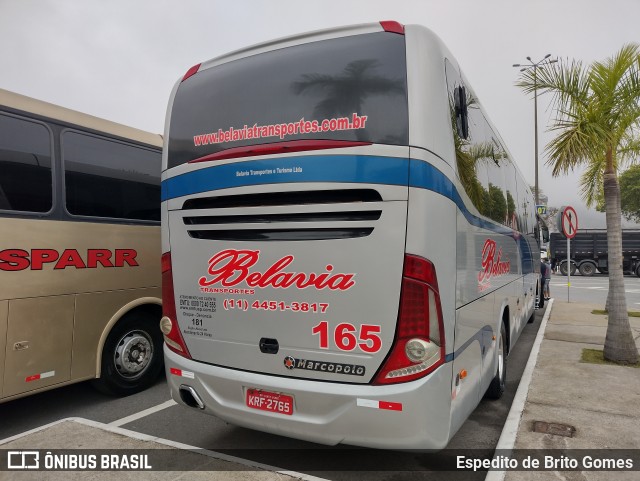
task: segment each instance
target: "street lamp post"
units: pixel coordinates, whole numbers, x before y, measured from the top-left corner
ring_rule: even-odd
[[[526,57],[529,63],[527,64],[514,64],[513,67],[521,67],[520,71],[523,72],[530,69],[533,69],[534,88],[534,126],[535,138],[534,136],[535,145],[534,150],[535,160],[535,197],[536,209],[539,204],[539,189],[538,166],[538,129],[537,106],[537,69],[556,62],[556,59],[549,60],[551,54],[547,54],[545,57],[537,62],[533,62],[530,57]]]

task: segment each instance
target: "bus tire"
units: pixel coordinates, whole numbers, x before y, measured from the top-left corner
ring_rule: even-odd
[[[100,391],[107,394],[121,396],[127,396],[144,390],[152,385],[163,370],[163,338],[158,326],[159,319],[151,312],[143,310],[137,310],[126,315],[115,325],[107,337],[102,353],[100,378],[93,381],[94,386]]]
[[[501,325],[500,333],[497,340],[497,347],[498,351],[497,356],[497,360],[496,373],[487,390],[486,397],[490,399],[496,400],[501,398],[504,392],[506,384],[507,360],[507,343],[506,328],[504,322]]]
[[[579,267],[579,271],[582,276],[584,276],[589,277],[594,275],[596,271],[596,266],[594,263],[590,262],[583,262]]]

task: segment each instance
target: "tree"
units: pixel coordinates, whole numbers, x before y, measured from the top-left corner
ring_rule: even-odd
[[[617,175],[619,167],[634,161],[640,152],[640,48],[634,44],[627,44],[610,58],[587,65],[579,61],[563,60],[545,67],[522,72],[516,85],[528,93],[548,92],[552,94],[552,105],[557,114],[550,129],[557,133],[546,148],[553,175],[566,174],[581,165],[586,168],[581,178],[582,195],[588,206],[595,204],[601,191],[606,206],[609,276],[609,289],[607,302],[609,310],[608,323],[603,357],[616,362],[637,363],[639,358],[629,323],[622,266],[621,214],[620,191]]]
[[[640,165],[636,165],[631,166],[625,171],[620,174],[619,179],[621,199],[621,208],[623,216],[628,220],[633,222],[640,223]],[[606,209],[603,192],[598,193],[596,210],[604,213]]]
[[[640,224],[640,164],[632,166],[620,175],[619,179],[621,196],[621,206],[622,212],[626,219]]]
[[[490,212],[489,217],[499,223],[505,223],[507,219],[507,202],[503,190],[489,182],[488,194],[490,205]]]
[[[296,94],[313,93],[320,93],[324,96],[315,107],[314,114],[328,118],[336,115],[349,116],[353,113],[362,113],[362,104],[369,96],[378,95],[405,94],[404,82],[400,79],[393,79],[379,75],[376,71],[380,63],[374,59],[360,59],[347,64],[341,74],[335,75],[313,73],[301,75],[301,80],[292,83],[292,89]]]

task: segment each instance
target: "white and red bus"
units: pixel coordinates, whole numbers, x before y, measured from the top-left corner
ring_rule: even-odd
[[[322,443],[401,449],[443,449],[483,396],[499,398],[505,387],[507,357],[527,321],[533,318],[539,279],[539,251],[534,201],[531,191],[448,50],[432,32],[420,26],[384,22],[317,32],[271,42],[228,54],[193,67],[176,85],[168,106],[162,179],[162,230],[165,367],[174,400],[241,426]]]

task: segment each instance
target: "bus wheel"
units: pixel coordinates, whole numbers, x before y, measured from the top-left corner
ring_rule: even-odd
[[[497,364],[496,373],[487,390],[486,395],[487,398],[496,400],[501,398],[502,394],[504,393],[506,382],[507,360],[507,341],[505,324],[503,322],[501,326],[500,333],[497,340],[497,347],[498,351],[497,356]]]
[[[94,386],[102,392],[113,395],[125,396],[139,392],[151,386],[158,377],[163,368],[162,335],[158,327],[158,320],[152,313],[144,311],[138,311],[126,315],[117,323],[108,336],[103,349],[101,364],[101,376],[94,381]]]

